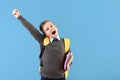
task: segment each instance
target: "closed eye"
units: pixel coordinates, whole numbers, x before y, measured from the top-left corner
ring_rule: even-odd
[[[50,30],[48,29],[50,28],[46,28],[46,31]]]
[[[52,25],[49,27],[54,27]]]

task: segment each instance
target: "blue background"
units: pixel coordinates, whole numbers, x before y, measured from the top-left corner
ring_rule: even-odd
[[[120,0],[33,0],[18,1],[16,0],[4,0],[0,1],[0,35],[0,80],[40,80],[39,71],[38,73],[39,59],[39,51],[40,53],[39,45],[37,42],[29,33],[23,26],[12,14],[12,10],[15,8],[19,9],[22,15],[29,21],[38,29],[39,29],[39,25],[43,20],[48,19],[54,22],[58,27],[60,36],[63,37],[69,37],[71,40],[71,48],[73,52],[74,56],[74,60],[69,74],[68,80],[120,80]]]

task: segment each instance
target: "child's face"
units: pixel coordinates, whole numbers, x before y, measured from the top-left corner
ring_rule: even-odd
[[[45,23],[45,25],[43,26],[43,30],[46,36],[50,38],[56,38],[58,35],[57,27],[51,22],[49,22]]]

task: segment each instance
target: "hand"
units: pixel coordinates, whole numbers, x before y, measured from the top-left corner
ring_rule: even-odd
[[[14,9],[12,13],[17,19],[20,15],[20,13],[18,9]]]
[[[66,67],[66,70],[69,70],[73,59],[74,57],[72,53],[73,52],[68,53],[70,54]]]
[[[66,68],[66,70],[67,72],[70,68],[70,64],[68,64]]]

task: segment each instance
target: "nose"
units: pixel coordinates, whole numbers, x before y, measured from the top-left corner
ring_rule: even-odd
[[[52,27],[51,26],[50,31],[54,31],[54,28]]]

